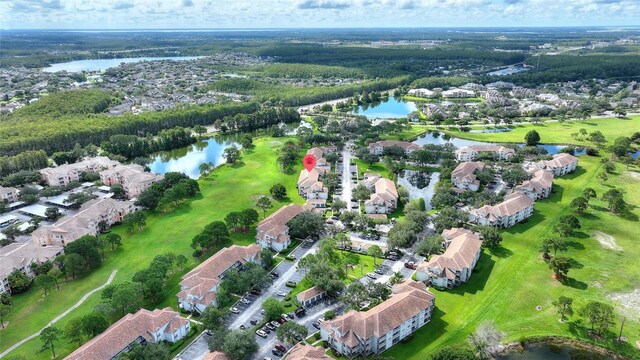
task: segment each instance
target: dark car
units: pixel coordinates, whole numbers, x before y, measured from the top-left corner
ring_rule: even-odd
[[[276,329],[276,325],[275,327],[272,323],[268,323],[267,322],[266,327],[271,330],[275,330]]]
[[[298,317],[303,317],[306,313],[306,309],[302,307],[299,308],[295,310],[295,315]]]
[[[250,324],[253,325],[255,325],[259,322],[256,320],[250,320]]]
[[[416,264],[413,262],[408,262],[404,264],[405,267],[410,269],[415,270],[417,268],[417,264]]]
[[[272,350],[272,354],[278,357],[280,357],[284,354],[281,351],[275,348]]]
[[[279,274],[276,272],[271,272],[270,275],[275,278],[279,277]]]
[[[302,341],[303,339],[303,338],[300,334],[296,333],[293,336],[296,341]]]
[[[259,295],[263,292],[258,288],[254,288],[252,289],[251,289],[250,293],[254,295]]]
[[[320,329],[320,324],[319,324],[316,322],[315,321],[312,325],[317,329]]]
[[[284,353],[287,350],[286,347],[281,344],[276,344],[275,347],[277,349]]]

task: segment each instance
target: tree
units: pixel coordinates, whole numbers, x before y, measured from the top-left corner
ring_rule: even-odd
[[[279,200],[285,199],[287,197],[287,193],[286,188],[284,185],[278,183],[273,185],[270,189],[270,193],[273,198]]]
[[[563,296],[559,296],[558,300],[552,302],[553,305],[557,308],[557,312],[561,315],[561,321],[565,321],[565,315],[570,316],[574,315],[573,314],[573,299],[568,297]]]
[[[204,329],[207,329],[216,332],[225,328],[226,324],[226,313],[222,310],[212,305],[206,307],[200,318]]]
[[[608,304],[596,301],[590,301],[581,308],[579,309],[578,314],[583,317],[587,318],[591,324],[591,331],[596,330],[597,335],[601,335],[602,331],[608,329],[614,322],[615,313],[613,307]]]
[[[279,301],[274,298],[269,298],[263,302],[262,307],[264,311],[265,319],[272,321],[277,319],[281,317],[285,310],[284,305]]]
[[[10,293],[5,291],[6,292],[0,293],[0,304],[5,305],[11,305],[12,303],[12,298]]]
[[[57,219],[61,215],[58,208],[56,207],[47,207],[45,211],[45,216],[47,220],[53,220]]]
[[[367,251],[368,255],[372,256],[373,260],[373,264],[375,268],[377,265],[377,258],[381,258],[385,255],[384,254],[381,248],[377,245],[373,245],[369,247]]]
[[[527,133],[524,138],[527,146],[536,146],[540,141],[540,136],[536,130],[532,130],[528,132]]]
[[[64,268],[67,274],[70,273],[73,279],[76,279],[76,274],[84,271],[86,267],[86,262],[84,258],[80,255],[76,253],[73,253],[65,255],[64,260]]]
[[[347,309],[360,310],[362,304],[369,300],[369,294],[365,285],[361,283],[356,281],[349,285],[344,292],[341,297],[341,301],[346,305]]]
[[[593,143],[597,146],[599,147],[603,145],[606,141],[605,137],[604,136],[601,131],[595,131],[591,133],[590,133],[588,137],[588,140]]]
[[[549,258],[549,252],[553,251],[555,257],[557,251],[567,251],[567,245],[565,240],[561,238],[547,238],[541,243],[540,250],[543,254],[544,258]]]
[[[69,322],[65,325],[64,332],[64,337],[71,343],[77,343],[78,346],[81,346],[83,341],[83,329],[82,318],[76,317],[69,320]]]
[[[226,162],[230,164],[234,164],[241,160],[241,153],[239,149],[234,145],[230,147],[226,148],[223,152],[222,156],[225,158]]]
[[[389,282],[390,283],[393,285],[403,282],[404,280],[403,274],[399,271],[397,271],[390,277]]]
[[[474,333],[470,335],[468,340],[475,350],[477,357],[481,359],[487,359],[491,357],[494,348],[499,345],[504,337],[505,334],[496,329],[494,324],[490,322],[483,322],[478,327]]]
[[[40,274],[35,277],[34,282],[37,287],[40,288],[44,291],[44,296],[48,295],[48,291],[54,287],[55,285],[55,280],[51,275],[45,274]]]
[[[360,258],[357,254],[349,252],[343,254],[343,261],[345,268],[345,274],[349,273],[348,272],[349,267],[354,267],[360,264],[361,259]]]
[[[146,217],[144,213],[140,211],[136,211],[131,213],[127,214],[123,217],[123,224],[125,224],[129,230],[131,232],[135,231],[136,227],[139,230],[143,230],[146,225]]]
[[[475,360],[476,357],[473,351],[464,347],[453,347],[449,346],[447,347],[441,347],[435,350],[431,355],[430,360]]]
[[[342,210],[347,208],[347,203],[344,201],[339,199],[335,199],[331,204],[331,208],[334,214],[337,213],[338,213]]]
[[[361,183],[359,183],[357,187],[353,190],[353,197],[360,201],[368,200],[371,194],[370,190]]]
[[[272,251],[268,249],[262,249],[260,253],[260,258],[261,264],[264,269],[271,269],[275,263],[274,257]]]
[[[325,225],[324,217],[321,214],[310,211],[304,211],[296,216],[290,221],[287,224],[291,238],[295,238],[302,239],[307,238],[313,235],[317,236],[323,232]]]
[[[222,348],[222,352],[234,360],[241,360],[256,352],[259,348],[254,334],[249,331],[245,331],[233,330],[226,335],[224,344]]]
[[[0,329],[4,329],[5,328],[4,324],[4,320],[5,316],[9,314],[11,310],[11,306],[10,304],[0,303]]]
[[[121,354],[117,357],[117,360],[146,360],[165,359],[169,359],[171,350],[168,345],[163,342],[151,342],[144,345],[134,342],[129,351]]]
[[[207,132],[207,128],[199,124],[193,127],[193,131],[200,137]]]
[[[113,198],[116,199],[126,199],[126,192],[124,188],[121,184],[115,184],[111,186],[109,191],[113,194]]]
[[[60,335],[61,331],[57,328],[49,326],[43,329],[40,334],[40,339],[43,344],[41,348],[38,352],[42,352],[46,351],[50,349],[54,358],[56,357],[55,350],[55,343],[58,339],[59,334]]]
[[[571,258],[558,256],[552,258],[549,262],[549,268],[553,271],[556,278],[561,278],[567,275],[569,271],[572,267],[572,262]]]
[[[570,206],[574,209],[576,213],[581,214],[583,214],[586,209],[587,209],[589,205],[588,200],[584,197],[577,197],[571,201]]]
[[[588,187],[590,188],[585,188],[582,193],[584,198],[588,201],[593,198],[596,198],[597,196],[597,195],[596,191],[592,188]]]
[[[419,242],[416,248],[416,252],[421,256],[428,257],[429,255],[437,253],[442,250],[442,245],[444,241],[441,235],[435,234],[426,237]]]
[[[180,269],[180,271],[182,271],[185,263],[186,263],[187,259],[185,255],[179,254],[181,255],[177,255],[176,259],[176,263],[177,265]]]
[[[266,211],[271,208],[273,207],[271,200],[267,197],[266,196],[262,196],[257,200],[256,205],[259,208],[263,210],[263,217],[266,217]]]
[[[94,311],[83,316],[81,320],[82,324],[82,331],[90,337],[94,337],[101,333],[109,327],[109,323],[105,316],[100,313]]]
[[[485,226],[479,226],[478,228],[482,241],[482,245],[487,248],[494,249],[498,247],[502,241],[502,237],[500,233],[495,227],[489,226],[483,225]]]
[[[19,270],[15,270],[9,274],[8,279],[9,286],[11,290],[12,294],[16,294],[21,293],[26,291],[30,288],[31,284],[31,279]]]
[[[111,244],[112,251],[115,250],[116,245],[117,246],[121,246],[122,244],[121,240],[121,236],[115,233],[110,233],[106,235],[106,238],[105,238],[108,243]]]
[[[140,307],[140,303],[142,295],[142,290],[139,283],[125,282],[117,285],[111,297],[111,300],[114,306],[120,310],[123,317],[128,312],[136,312]]]
[[[287,321],[278,328],[276,332],[276,335],[279,340],[287,343],[294,344],[299,341],[295,337],[302,338],[306,338],[308,334],[308,330],[306,326],[297,323],[293,321]]]
[[[613,188],[604,193],[601,198],[604,201],[608,203],[608,209],[613,213],[618,214],[624,211],[626,207],[626,203],[625,203],[623,198],[623,194],[620,190]]]

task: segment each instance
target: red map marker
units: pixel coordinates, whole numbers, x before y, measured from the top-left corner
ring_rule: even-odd
[[[315,167],[316,163],[316,159],[314,155],[310,154],[304,156],[303,161],[304,166],[309,172]]]

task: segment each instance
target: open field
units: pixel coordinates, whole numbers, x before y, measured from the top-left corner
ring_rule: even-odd
[[[154,256],[169,252],[186,255],[189,260],[187,267],[192,268],[197,264],[192,257],[191,239],[207,224],[213,221],[222,220],[227,213],[254,206],[255,196],[259,194],[268,194],[269,188],[276,183],[284,183],[293,202],[302,202],[295,190],[297,175],[282,174],[276,162],[276,150],[287,138],[262,138],[254,140],[255,148],[243,156],[243,164],[236,166],[222,166],[200,181],[202,193],[197,198],[171,213],[163,215],[153,214],[148,215],[146,228],[140,232],[128,233],[124,227],[116,226],[113,231],[123,236],[123,247],[114,253],[107,249],[107,259],[100,268],[80,279],[63,284],[61,290],[64,294],[53,291],[43,299],[39,290],[32,290],[25,294],[15,296],[12,313],[8,316],[9,326],[0,332],[0,350],[4,350],[21,339],[41,329],[52,319],[76,302],[83,294],[103,284],[113,269],[119,269],[113,284],[130,280],[136,272],[148,266]],[[84,304],[57,323],[56,327],[63,329],[68,319],[88,313],[100,300],[99,293],[90,297]],[[30,359],[50,357],[48,352],[35,355],[41,344],[37,338],[26,343],[11,353],[23,355]],[[161,306],[175,306],[175,295],[178,291],[179,273],[168,278],[167,297]],[[232,235],[232,243],[247,245],[253,242],[255,232]],[[57,352],[64,356],[76,347],[62,340],[57,343]],[[283,203],[274,201],[274,206],[269,212],[277,210]]]
[[[585,129],[589,133],[597,130],[602,132],[609,144],[613,143],[616,138],[622,136],[630,136],[633,132],[640,131],[640,116],[632,116],[628,118],[613,118],[591,119],[584,121],[573,121],[562,123],[545,123],[538,125],[527,124],[510,126],[513,130],[509,132],[493,133],[476,133],[462,132],[456,129],[436,129],[438,130],[460,138],[483,141],[502,142],[523,142],[527,132],[534,129],[541,135],[541,143],[550,144],[572,144],[586,146],[593,146],[593,144],[586,140],[577,140],[570,135],[577,132],[581,129]],[[430,128],[435,129],[431,125]]]
[[[575,311],[590,300],[607,301],[606,296],[612,293],[629,293],[640,287],[640,266],[637,261],[640,251],[636,243],[640,205],[640,194],[634,190],[640,186],[640,179],[624,173],[624,165],[616,164],[618,175],[612,176],[607,184],[601,185],[596,178],[600,158],[583,156],[575,173],[554,180],[554,192],[550,198],[536,202],[534,215],[526,222],[502,231],[504,248],[494,253],[483,253],[474,274],[469,283],[449,291],[433,290],[436,295],[436,308],[431,322],[416,333],[412,341],[393,348],[384,355],[399,359],[423,359],[436,348],[446,345],[466,344],[468,335],[483,321],[492,321],[507,335],[506,342],[540,336],[565,336],[591,342],[584,328],[584,320],[575,314],[567,323],[560,323],[555,309],[551,303],[561,295],[573,297]],[[573,213],[568,204],[587,187],[593,187],[599,195],[612,187],[625,189],[625,200],[633,207],[627,217],[618,217],[607,212],[602,201],[592,200],[593,207],[579,218],[583,228],[569,239],[570,248],[565,255],[575,259],[579,265],[570,271],[565,285],[553,279],[552,274],[538,252],[539,243],[545,238],[553,236],[552,228],[560,216]],[[610,340],[595,343],[623,353],[633,358],[640,359],[640,353],[633,343],[640,340],[640,324],[637,320],[626,322],[624,333],[630,340],[625,344],[619,345]],[[595,229],[613,237],[623,251],[617,251],[605,248],[591,235]],[[617,309],[621,309],[620,303],[613,303]]]

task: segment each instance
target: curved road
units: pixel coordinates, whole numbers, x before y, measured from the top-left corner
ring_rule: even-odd
[[[40,334],[43,329],[52,325],[55,323],[85,302],[87,298],[96,292],[101,290],[110,284],[113,280],[118,270],[113,270],[105,284],[102,285],[92,290],[87,293],[75,304],[49,322],[44,328],[40,330],[36,333],[29,336],[21,340],[17,343],[13,345],[6,350],[0,354],[0,358],[4,357],[21,345],[30,340],[31,340],[40,335]]]

